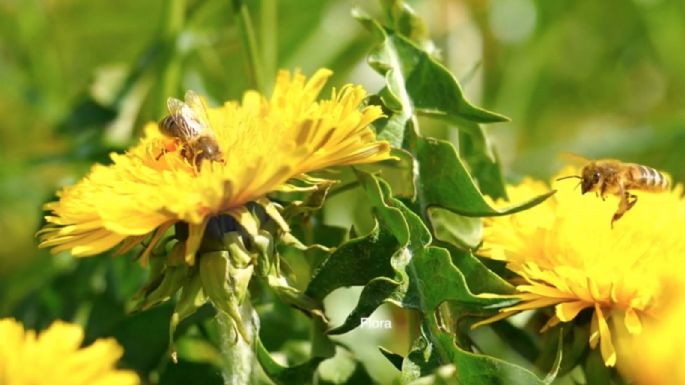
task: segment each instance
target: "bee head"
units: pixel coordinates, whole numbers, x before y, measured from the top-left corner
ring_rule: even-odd
[[[581,189],[582,195],[590,191],[593,191],[600,182],[601,178],[601,173],[598,167],[593,163],[591,163],[583,168],[582,172],[581,183]]]
[[[212,161],[223,161],[222,153],[218,145],[214,139],[209,137],[201,137],[196,140],[194,148],[195,156],[194,161],[199,170],[201,166],[202,161],[206,159]]]

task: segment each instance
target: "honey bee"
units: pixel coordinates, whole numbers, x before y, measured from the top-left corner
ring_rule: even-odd
[[[653,192],[662,192],[669,189],[669,180],[658,171],[650,167],[633,163],[625,163],[618,160],[608,159],[589,161],[582,169],[581,175],[575,175],[559,178],[557,180],[572,178],[580,179],[581,193],[594,192],[605,199],[607,195],[616,195],[620,200],[618,208],[611,220],[611,226],[636,204],[638,197],[628,191],[633,190]]]
[[[168,98],[167,103],[169,114],[159,122],[160,131],[166,136],[178,140],[182,146],[181,155],[199,170],[204,160],[223,162],[223,156],[210,125],[205,105],[201,97],[194,92],[189,90],[185,95],[185,102],[172,97]],[[158,157],[162,156],[164,152]]]

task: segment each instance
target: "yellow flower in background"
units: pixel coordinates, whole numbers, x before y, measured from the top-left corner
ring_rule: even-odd
[[[0,319],[0,380],[0,384],[19,385],[139,385],[139,379],[135,372],[115,369],[116,364],[123,354],[123,350],[114,339],[101,339],[86,347],[81,347],[84,335],[80,326],[57,321],[46,330],[38,334],[33,331],[25,331],[22,325],[13,319]]]
[[[566,180],[553,183],[552,187],[558,190],[555,195],[536,207],[513,215],[485,219],[482,253],[486,257],[506,262],[506,267],[520,277],[515,281],[519,303],[503,310],[485,323],[504,318],[522,311],[553,306],[555,311],[544,330],[561,322],[571,322],[585,308],[592,312],[590,347],[595,348],[598,344],[606,366],[615,366],[617,355],[613,339],[625,334],[634,336],[642,333],[644,321],[657,315],[660,305],[669,294],[665,278],[673,274],[679,274],[685,266],[685,237],[681,236],[685,224],[685,202],[682,198],[682,186],[676,186],[674,190],[661,193],[635,192],[639,197],[637,204],[611,227],[610,222],[618,203],[616,197],[609,197],[604,201],[593,194],[582,195],[573,182]],[[513,201],[548,191],[549,187],[542,182],[526,179],[520,185],[507,188],[509,196]],[[578,170],[566,169],[558,176],[577,175]]]
[[[681,284],[674,285],[673,296],[664,310],[659,315],[659,319],[653,321],[646,325],[644,333],[629,346],[626,355],[630,360],[625,370],[636,379],[636,383],[642,385],[685,385],[685,365],[683,365],[683,357],[685,357],[685,331],[683,327],[685,323],[685,283],[681,277]]]
[[[251,202],[259,203],[283,227],[288,229],[276,209],[265,197],[270,192],[315,189],[322,180],[309,177],[306,173],[334,166],[368,163],[389,159],[389,143],[378,141],[368,125],[383,114],[378,106],[360,107],[367,94],[361,86],[347,85],[332,94],[330,99],[317,101],[318,95],[332,73],[327,70],[319,70],[308,81],[299,73],[280,71],[270,100],[253,91],[246,92],[241,102],[227,102],[222,106],[208,109],[208,118],[223,156],[223,162],[207,162],[199,169],[177,153],[164,153],[165,140],[155,122],[145,128],[146,135],[139,144],[124,154],[112,154],[113,165],[95,165],[89,174],[74,186],[63,189],[59,194],[59,201],[45,205],[51,214],[46,217],[48,224],[39,233],[42,247],[52,247],[53,252],[69,250],[76,256],[94,255],[121,244],[119,251],[127,251],[147,238],[151,238],[143,255],[143,261],[168,228],[179,222],[187,223],[189,231],[184,253],[185,260],[192,264],[208,220],[213,216],[224,214],[232,216],[250,233],[258,230],[245,205]]]

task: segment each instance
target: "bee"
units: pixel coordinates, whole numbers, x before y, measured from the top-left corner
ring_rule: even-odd
[[[223,156],[210,125],[205,105],[201,97],[194,92],[189,90],[185,95],[185,102],[172,97],[168,98],[167,103],[169,114],[161,120],[159,124],[160,130],[165,136],[176,139],[182,146],[181,155],[199,170],[204,160],[223,162]],[[162,156],[167,151],[163,151],[158,157]]]
[[[620,200],[618,208],[611,220],[611,226],[636,204],[638,197],[629,191],[634,190],[652,192],[662,192],[669,189],[669,181],[663,174],[651,167],[633,163],[625,163],[618,160],[608,159],[589,161],[582,169],[581,175],[575,175],[558,178],[557,180],[572,178],[580,179],[581,193],[594,192],[605,199],[607,195],[616,195]]]

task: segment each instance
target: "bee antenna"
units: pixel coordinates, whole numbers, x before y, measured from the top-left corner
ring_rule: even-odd
[[[573,178],[582,179],[582,177],[577,175],[570,175],[572,176],[568,176],[557,178],[556,181],[560,181],[561,180]]]

